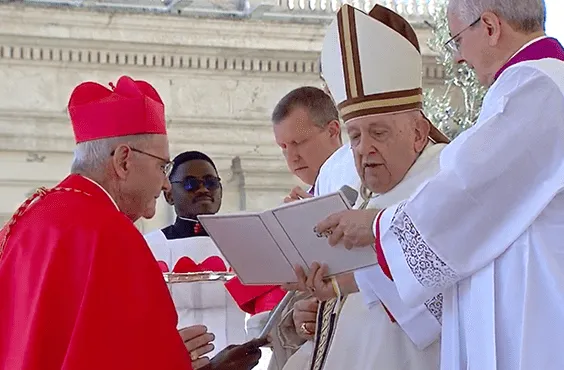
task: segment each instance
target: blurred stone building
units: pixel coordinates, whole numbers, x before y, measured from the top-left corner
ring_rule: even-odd
[[[166,104],[172,155],[187,150],[201,150],[210,155],[218,164],[224,187],[223,212],[239,210],[257,210],[279,204],[290,188],[299,182],[287,172],[280,149],[274,143],[269,116],[278,99],[292,89],[304,85],[320,85],[318,59],[325,28],[340,5],[340,0],[147,0],[44,0],[26,1],[0,1],[0,169],[0,224],[4,223],[20,203],[39,186],[52,186],[68,174],[74,141],[65,106],[73,86],[88,79],[107,84],[123,74],[148,81],[156,87]],[[431,32],[425,22],[433,8],[434,0],[387,0],[377,2],[396,10],[412,22],[419,36],[425,57],[424,80],[427,87],[440,87],[443,83],[441,70],[425,44]],[[173,221],[173,210],[162,201],[156,219],[140,221],[138,226],[145,232]],[[353,5],[370,9],[375,0],[357,0]]]

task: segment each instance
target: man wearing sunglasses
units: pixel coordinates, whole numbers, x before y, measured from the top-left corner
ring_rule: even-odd
[[[200,214],[216,214],[221,207],[222,197],[222,185],[216,166],[210,157],[198,151],[189,151],[180,154],[174,158],[170,176],[171,189],[164,191],[164,196],[168,204],[173,206],[177,217],[174,224],[147,234],[145,237],[163,272],[193,272],[210,271],[223,272],[227,271],[226,262],[215,245],[197,219]],[[204,282],[200,283],[179,284],[169,287],[178,315],[178,329],[192,340],[193,346],[189,349],[196,369],[208,362],[207,358],[231,343],[241,343],[245,341],[245,313],[241,311],[226,291],[223,282]]]

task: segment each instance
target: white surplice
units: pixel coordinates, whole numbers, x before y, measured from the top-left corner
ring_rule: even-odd
[[[393,283],[378,269],[373,269],[382,276],[376,291],[370,290],[372,294],[363,296],[359,293],[350,294],[345,301],[337,321],[335,332],[323,370],[360,370],[375,369],[398,370],[435,370],[439,369],[440,335],[440,317],[435,316],[435,311],[424,305],[414,308],[407,307],[401,300]],[[370,200],[368,208],[382,208],[393,204],[413,193],[421,183],[435,174],[439,167],[439,153],[446,146],[443,144],[429,144],[410,169],[402,181],[393,189],[387,193],[379,195]],[[374,273],[370,273],[370,283],[362,274],[354,273],[360,290],[367,284],[373,283]],[[383,307],[382,302],[392,314],[397,323],[393,323]],[[373,268],[360,270],[372,270]]]
[[[241,311],[225,288],[223,282],[195,282],[193,283],[170,284],[169,289],[178,314],[178,329],[198,324],[206,325],[209,331],[215,335],[214,345],[216,350],[206,356],[212,356],[230,344],[238,344],[246,342],[245,321],[245,313]],[[222,256],[218,249],[210,238],[206,236],[198,236],[168,240],[162,232],[158,230],[145,235],[148,244],[156,259],[165,262],[171,271],[180,258],[187,256],[197,263],[201,263],[210,256],[217,256],[222,258],[227,266],[227,262]]]
[[[328,158],[321,167],[315,182],[314,191],[314,196],[326,195],[337,191],[345,185],[347,185],[358,191],[360,184],[360,180],[357,172],[351,147],[349,143],[345,143]]]
[[[515,370],[564,369],[564,192],[564,63],[553,58],[516,64],[504,71],[487,92],[478,123],[458,137],[441,153],[441,171],[407,200],[383,211],[380,223],[381,241],[386,259],[401,297],[408,305],[419,305],[440,292],[444,292],[441,368],[445,370]]]
[[[347,185],[358,191],[360,187],[360,179],[356,170],[352,150],[349,143],[345,143],[328,158],[321,167],[314,186],[314,196],[319,196],[329,194],[338,191],[342,186]],[[313,346],[311,341],[307,341],[291,356],[287,360],[283,368],[285,370],[306,370],[312,355]],[[282,367],[272,365],[268,370],[282,369]],[[286,315],[291,316],[291,309]],[[282,343],[283,346],[289,346],[285,343]]]

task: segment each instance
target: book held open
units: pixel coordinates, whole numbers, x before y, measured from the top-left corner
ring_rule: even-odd
[[[251,212],[215,215],[202,215],[198,216],[201,223],[244,285],[274,285],[297,282],[293,267],[300,264],[306,271],[313,262],[326,263],[329,268],[328,276],[334,275],[378,264],[374,247],[356,248],[348,251],[341,245],[331,247],[324,235],[320,235],[313,230],[316,225],[330,215],[337,212],[350,209],[349,203],[343,193],[339,192],[289,203],[261,212]]]

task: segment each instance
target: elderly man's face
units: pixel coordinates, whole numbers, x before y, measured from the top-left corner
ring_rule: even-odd
[[[169,191],[171,186],[165,171],[170,160],[167,135],[151,135],[149,139],[136,145],[129,146],[121,146],[115,151],[119,161],[118,170],[121,178],[119,191],[121,210],[131,219],[135,221],[141,217],[152,218],[156,212],[156,203],[162,191]]]
[[[476,20],[472,23],[464,22],[455,14],[449,12],[447,16],[449,25],[450,33],[454,38],[451,42],[455,47],[454,58],[457,63],[465,63],[476,72],[476,76],[482,85],[489,86],[493,82],[495,74],[500,66],[495,63],[495,52],[494,48],[499,35],[489,33],[486,22],[496,22],[496,17],[489,13],[485,17],[485,21],[481,18]]]
[[[338,121],[330,122],[324,129],[317,126],[306,109],[301,107],[295,107],[285,119],[273,125],[275,139],[282,151],[286,160],[289,170],[298,177],[306,184],[313,185],[321,166],[334,151],[340,147],[340,130]]]
[[[355,159],[357,171],[364,185],[374,193],[386,193],[395,187],[404,177],[428,142],[427,136],[429,132],[428,122],[423,119],[420,112],[403,113],[380,115],[374,115],[356,118],[346,123],[349,138]]]

